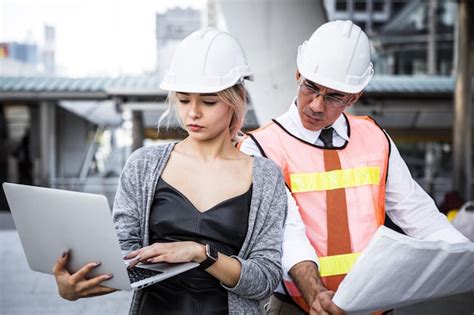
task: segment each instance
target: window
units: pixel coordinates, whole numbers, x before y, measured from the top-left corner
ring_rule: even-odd
[[[354,7],[355,11],[366,11],[367,5],[366,0],[355,0],[354,3]]]
[[[367,26],[367,21],[361,20],[353,20],[353,23],[358,26],[363,30],[365,31],[365,29]]]
[[[372,23],[372,27],[373,31],[378,31],[384,26],[384,22],[375,21],[373,22]]]
[[[338,11],[346,11],[347,9],[347,0],[337,0],[335,3],[335,10]]]
[[[384,0],[374,0],[373,5],[373,11],[376,12],[384,12],[385,2]]]
[[[367,22],[365,21],[355,21],[354,23],[358,26],[363,30],[366,32],[368,31],[367,28]]]

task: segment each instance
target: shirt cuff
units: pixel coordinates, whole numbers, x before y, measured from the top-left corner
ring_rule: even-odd
[[[301,242],[284,241],[282,246],[283,248],[282,264],[284,273],[286,277],[291,268],[298,263],[304,261],[311,261],[315,263],[319,268],[319,260],[317,255],[314,249],[310,246],[302,246]]]

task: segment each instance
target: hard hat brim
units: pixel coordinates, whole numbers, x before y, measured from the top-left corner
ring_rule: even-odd
[[[309,80],[315,83],[323,86],[327,88],[345,93],[355,94],[360,92],[368,85],[374,74],[372,63],[368,68],[362,78],[357,78],[357,81],[359,81],[359,84],[351,84],[338,81],[330,79],[327,75],[315,73],[313,73],[307,70],[308,67],[306,67],[299,62],[298,63],[298,71],[304,78]],[[350,78],[346,79],[349,80]]]
[[[216,93],[222,91],[235,85],[241,83],[245,80],[254,81],[254,76],[251,74],[243,77],[236,80],[225,82],[218,84],[208,84],[210,83],[200,84],[184,84],[182,83],[178,84],[164,80],[162,82],[160,85],[160,89],[167,91],[181,92],[190,93]]]

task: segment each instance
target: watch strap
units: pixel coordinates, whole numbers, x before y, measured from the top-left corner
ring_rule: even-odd
[[[207,257],[204,261],[200,263],[200,269],[204,270],[208,268],[216,262],[218,258],[218,253],[210,244],[206,244],[205,247],[205,252]]]

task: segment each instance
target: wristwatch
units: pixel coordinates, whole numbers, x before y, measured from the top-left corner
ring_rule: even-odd
[[[216,262],[218,258],[218,252],[209,244],[205,244],[205,252],[207,259],[200,263],[200,269],[204,270],[208,268]]]

